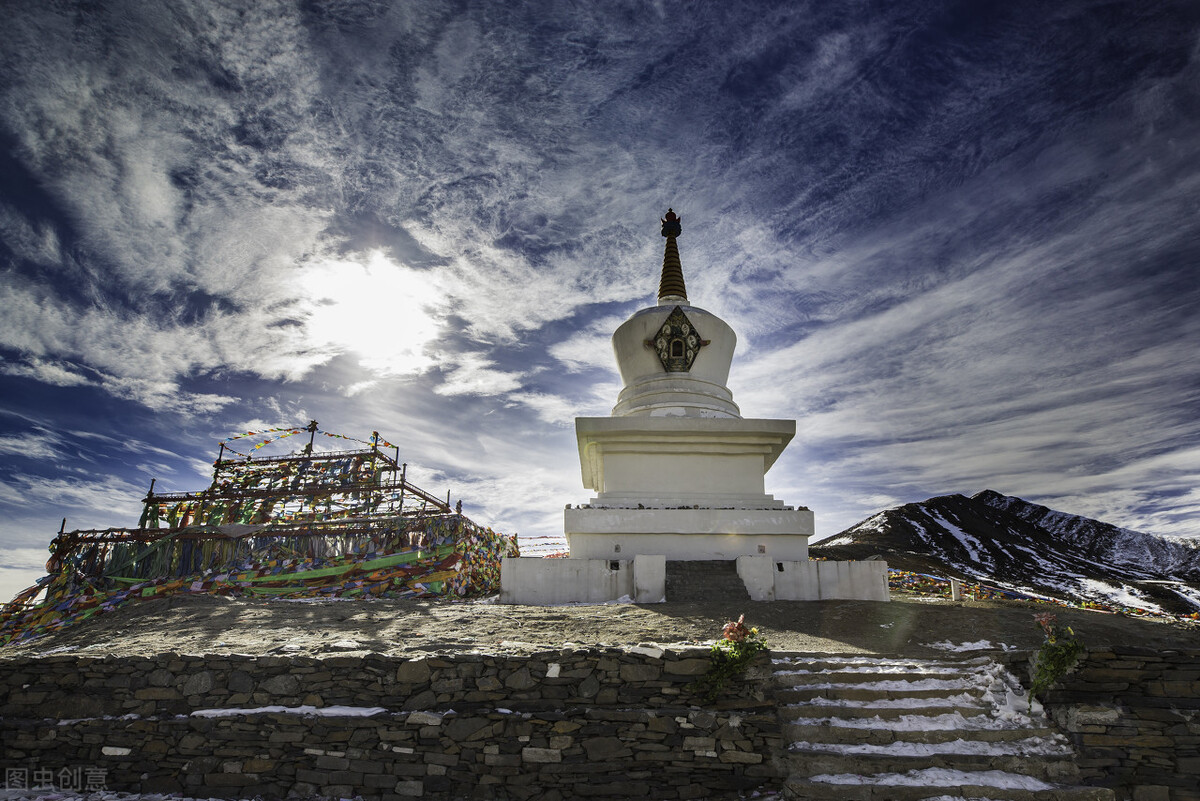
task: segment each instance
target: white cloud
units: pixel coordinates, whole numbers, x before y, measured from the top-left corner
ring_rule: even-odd
[[[624,318],[613,315],[599,318],[588,321],[584,328],[561,342],[553,344],[549,349],[550,354],[565,365],[571,373],[593,368],[603,368],[615,372],[616,364],[612,343],[612,336],[617,327],[624,322]]]
[[[48,552],[46,548],[17,547],[0,549],[0,568],[23,570],[41,570],[44,574],[44,568],[48,558]]]
[[[145,488],[140,488],[125,480],[109,476],[82,481],[78,477],[50,479],[31,475],[21,475],[0,486],[0,500],[11,503],[19,503],[34,506],[43,504],[75,507],[86,515],[104,515],[110,513],[126,520],[132,515],[132,520],[128,524],[135,522],[140,512],[140,503],[145,494]],[[89,527],[88,522],[75,527]],[[101,519],[112,519],[106,516]]]
[[[519,392],[510,394],[509,400],[514,403],[522,404],[534,410],[538,417],[542,420],[553,425],[561,427],[573,427],[575,418],[583,415],[586,407],[566,397],[554,394],[538,392]]]
[[[62,263],[66,257],[62,251],[61,244],[53,227],[45,223],[35,223],[28,220],[17,211],[11,204],[0,202],[0,239],[19,257],[44,266],[56,266]]]
[[[41,568],[10,568],[0,567],[0,603],[5,603],[12,599],[16,594],[30,587],[40,578],[45,575],[44,560]],[[0,559],[3,559],[3,553],[0,551]]]
[[[0,456],[19,456],[31,459],[42,459],[50,461],[56,461],[62,458],[59,449],[61,439],[48,430],[39,429],[35,432],[9,436],[0,436]]]
[[[493,369],[495,363],[473,354],[465,354],[453,358],[454,366],[446,372],[443,383],[433,390],[440,395],[477,395],[486,396],[501,395],[521,388],[523,373],[502,371]]]
[[[0,360],[0,373],[30,378],[49,385],[63,387],[87,385],[91,383],[88,377],[75,371],[74,366],[66,362],[48,361],[34,357],[26,363],[16,363]]]

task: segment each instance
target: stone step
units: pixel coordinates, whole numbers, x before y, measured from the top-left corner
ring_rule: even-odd
[[[985,657],[966,659],[938,659],[930,660],[850,656],[842,657],[812,657],[797,655],[774,657],[772,664],[774,670],[782,672],[833,672],[871,674],[909,673],[936,674],[946,673],[959,674],[971,673],[977,668],[992,665],[993,661]]]
[[[906,689],[884,682],[874,684],[852,685],[837,684],[784,687],[777,690],[777,697],[784,704],[792,705],[819,698],[847,701],[873,701],[914,699],[918,700],[962,698],[973,699],[981,698],[986,688],[979,686],[964,686],[960,684],[950,687],[915,687]]]
[[[1064,753],[1050,756],[1021,754],[987,753],[931,753],[907,755],[902,751],[895,753],[844,753],[821,750],[822,744],[802,743],[816,750],[795,750],[793,743],[788,750],[789,775],[807,777],[823,775],[844,775],[905,774],[910,772],[932,770],[970,772],[998,771],[1032,778],[1051,783],[1072,783],[1078,780],[1079,771],[1072,753]],[[933,744],[930,748],[945,748],[948,744]],[[913,744],[902,744],[902,748],[911,748]],[[998,744],[982,744],[993,747]]]
[[[785,742],[803,741],[842,744],[861,744],[884,745],[897,742],[918,743],[940,743],[961,740],[990,743],[1008,743],[1035,738],[1063,743],[1052,729],[1044,727],[1024,728],[978,728],[986,720],[980,716],[973,719],[958,717],[962,725],[954,726],[954,719],[928,718],[931,723],[944,726],[939,728],[886,728],[882,719],[878,727],[837,725],[832,718],[819,718],[810,723],[784,723],[783,728]],[[898,722],[910,724],[922,722],[906,719]]]
[[[850,684],[865,683],[887,680],[916,682],[930,679],[944,681],[960,679],[964,678],[964,672],[960,670],[934,671],[900,670],[881,673],[862,671],[848,671],[831,669],[825,670],[776,670],[774,674],[776,681],[782,686],[800,686],[805,684],[828,683]]]
[[[908,716],[923,717],[958,714],[968,718],[984,715],[991,716],[992,710],[990,704],[983,703],[982,699],[962,694],[943,698],[922,699],[919,705],[906,699],[877,699],[869,701],[838,701],[822,697],[806,699],[802,702],[786,704],[780,707],[779,714],[785,722],[797,721],[803,718],[837,717],[842,718],[869,718],[878,717],[884,720],[892,720]]]
[[[732,560],[700,560],[696,561],[670,561],[666,563],[665,585],[667,602],[693,602],[717,599],[733,602],[751,600],[744,583],[737,573],[736,562]]]
[[[896,670],[925,671],[962,671],[995,664],[994,660],[989,657],[919,659],[911,658],[849,655],[843,656],[833,656],[825,654],[777,653],[772,660],[775,670],[840,670],[846,672],[884,673]]]
[[[787,671],[776,671],[773,676],[778,686],[800,688],[814,686],[837,685],[849,687],[869,687],[873,685],[901,686],[907,684],[913,688],[928,687],[955,687],[970,688],[990,683],[979,677],[961,672],[932,674],[915,672],[879,674],[863,673],[825,672],[798,673]]]
[[[876,753],[826,751],[839,746],[828,743],[798,742],[787,747],[789,773],[793,776],[819,776],[828,773],[899,773],[929,769],[960,771],[1000,770],[1049,782],[1073,783],[1079,780],[1079,766],[1075,764],[1074,754],[1060,752],[1050,755],[1000,752],[1010,743],[966,743],[967,747],[996,749],[996,753],[950,753],[937,750],[954,748],[956,743],[892,743],[888,746],[867,746],[878,749]],[[907,753],[918,748],[926,753]]]
[[[1115,801],[1115,791],[1105,788],[1057,785],[1035,790],[1015,788],[998,787],[993,784],[969,784],[965,775],[961,783],[903,785],[899,784],[836,784],[825,782],[815,782],[800,778],[789,778],[785,784],[783,797],[796,801],[969,801],[973,799],[996,801]],[[881,777],[861,777],[873,781]]]
[[[1005,801],[1113,801],[1113,791],[1076,786],[1080,772],[1070,743],[1052,730],[1039,710],[1030,711],[1018,682],[1005,667],[987,656],[958,659],[917,660],[881,657],[791,655],[773,660],[779,719],[788,748],[785,798],[842,801],[953,801],[971,799]]]

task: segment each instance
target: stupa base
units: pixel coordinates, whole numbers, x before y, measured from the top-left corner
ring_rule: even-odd
[[[734,560],[740,556],[764,556],[777,561],[804,561],[808,559],[808,541],[813,531],[813,514],[810,510],[776,509],[642,509],[578,507],[565,510],[565,531],[571,557],[583,559],[628,559],[637,554],[662,554],[670,561]]]

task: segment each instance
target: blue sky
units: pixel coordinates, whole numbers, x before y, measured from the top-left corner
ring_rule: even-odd
[[[572,418],[608,414],[620,388],[607,337],[623,318],[654,300],[662,245],[657,219],[671,205],[684,219],[680,249],[692,302],[724,317],[740,335],[730,385],[745,416],[797,419],[797,438],[768,475],[768,492],[815,510],[818,535],[830,535],[892,504],[987,488],[1144,531],[1200,536],[1200,314],[1200,7],[1190,2],[619,3],[247,2],[9,3],[0,68],[0,568],[36,569],[63,516],[71,528],[134,524],[151,477],[161,490],[205,487],[218,440],[239,431],[318,420],[323,429],[366,439],[373,429],[397,444],[420,486],[461,499],[469,516],[542,547],[561,535],[563,505],[583,502]]]

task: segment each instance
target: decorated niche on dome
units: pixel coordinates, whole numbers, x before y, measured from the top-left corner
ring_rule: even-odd
[[[652,341],[647,341],[647,345],[654,348],[660,361],[668,372],[689,372],[701,346],[710,344],[708,340],[703,340],[699,332],[684,313],[680,307],[676,306],[666,319]]]

